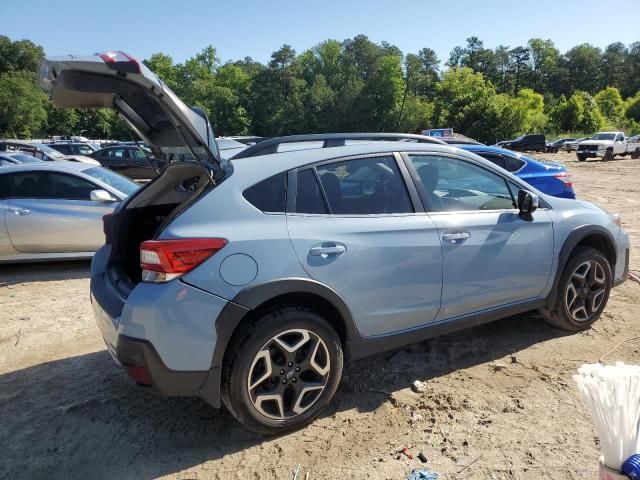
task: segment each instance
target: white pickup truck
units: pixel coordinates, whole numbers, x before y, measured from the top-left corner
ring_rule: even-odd
[[[613,159],[616,155],[623,156],[629,155],[633,158],[640,158],[640,143],[636,142],[629,142],[625,137],[624,132],[600,132],[578,143],[576,153],[579,161],[584,161],[588,158],[597,157],[607,160]]]

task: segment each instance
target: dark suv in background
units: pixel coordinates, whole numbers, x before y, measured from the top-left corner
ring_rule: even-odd
[[[115,145],[103,148],[89,155],[92,158],[99,161],[102,166],[126,176],[132,179],[141,180],[146,180],[154,178],[164,169],[166,162],[155,157],[149,149],[132,145]]]
[[[546,142],[545,135],[541,134],[532,134],[530,135],[522,135],[513,140],[510,140],[499,142],[497,146],[511,150],[524,152],[527,151],[532,151],[541,152],[546,150]]]

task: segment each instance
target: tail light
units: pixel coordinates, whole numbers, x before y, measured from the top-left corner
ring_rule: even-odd
[[[127,374],[135,380],[139,385],[148,386],[152,384],[150,376],[148,370],[144,367],[127,364],[126,363],[125,367]]]
[[[165,282],[189,272],[219,251],[227,244],[227,240],[220,238],[191,238],[189,239],[165,240],[151,240],[143,242],[140,246],[140,265],[143,271],[143,280],[153,282]]]
[[[573,183],[572,185],[571,177],[569,173],[564,172],[553,176],[557,179],[563,182],[566,188],[567,187],[572,187]]]

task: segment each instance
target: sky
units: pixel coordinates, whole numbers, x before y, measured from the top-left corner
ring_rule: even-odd
[[[501,44],[513,47],[525,44],[532,37],[551,39],[562,52],[581,43],[588,42],[601,48],[617,40],[627,44],[640,40],[640,26],[632,27],[631,18],[636,18],[640,0],[537,0],[521,1],[487,0],[483,2],[467,0],[439,2],[424,0],[326,0],[311,2],[282,0],[260,1],[184,0],[171,2],[140,0],[110,0],[103,3],[93,0],[59,0],[52,2],[29,0],[0,0],[1,33],[14,40],[27,39],[43,46],[47,55],[89,54],[111,50],[122,50],[142,60],[159,51],[169,54],[177,62],[182,62],[209,45],[214,45],[222,62],[248,57],[267,63],[272,52],[287,42],[299,53],[329,38],[341,40],[365,33],[373,42],[387,41],[397,46],[405,53],[416,53],[423,47],[433,48],[443,63],[455,45],[464,46],[466,37],[477,35],[489,49]]]

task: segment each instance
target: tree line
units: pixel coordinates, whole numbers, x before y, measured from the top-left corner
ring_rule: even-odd
[[[590,133],[604,128],[623,129],[629,134],[640,133],[640,41],[627,45],[616,41],[603,49],[584,43],[561,54],[551,40],[531,39],[525,46],[488,48],[476,37],[467,38],[466,45],[454,47],[443,68],[435,52],[428,47],[406,55],[397,47],[387,42],[374,43],[364,34],[343,41],[327,40],[299,54],[288,44],[274,52],[266,65],[250,58],[222,63],[211,45],[180,64],[164,53],[155,53],[143,62],[189,105],[197,105],[208,113],[219,135],[238,135],[249,134],[268,136],[317,132],[382,131],[414,132],[429,128],[452,127],[456,131],[487,143],[525,133],[545,133],[549,135],[572,132]],[[0,137],[30,138],[54,135],[82,135],[93,138],[126,138],[130,135],[115,113],[109,109],[89,110],[59,109],[50,104],[36,81],[37,66],[44,49],[28,40],[11,41],[8,37],[0,36]]]

